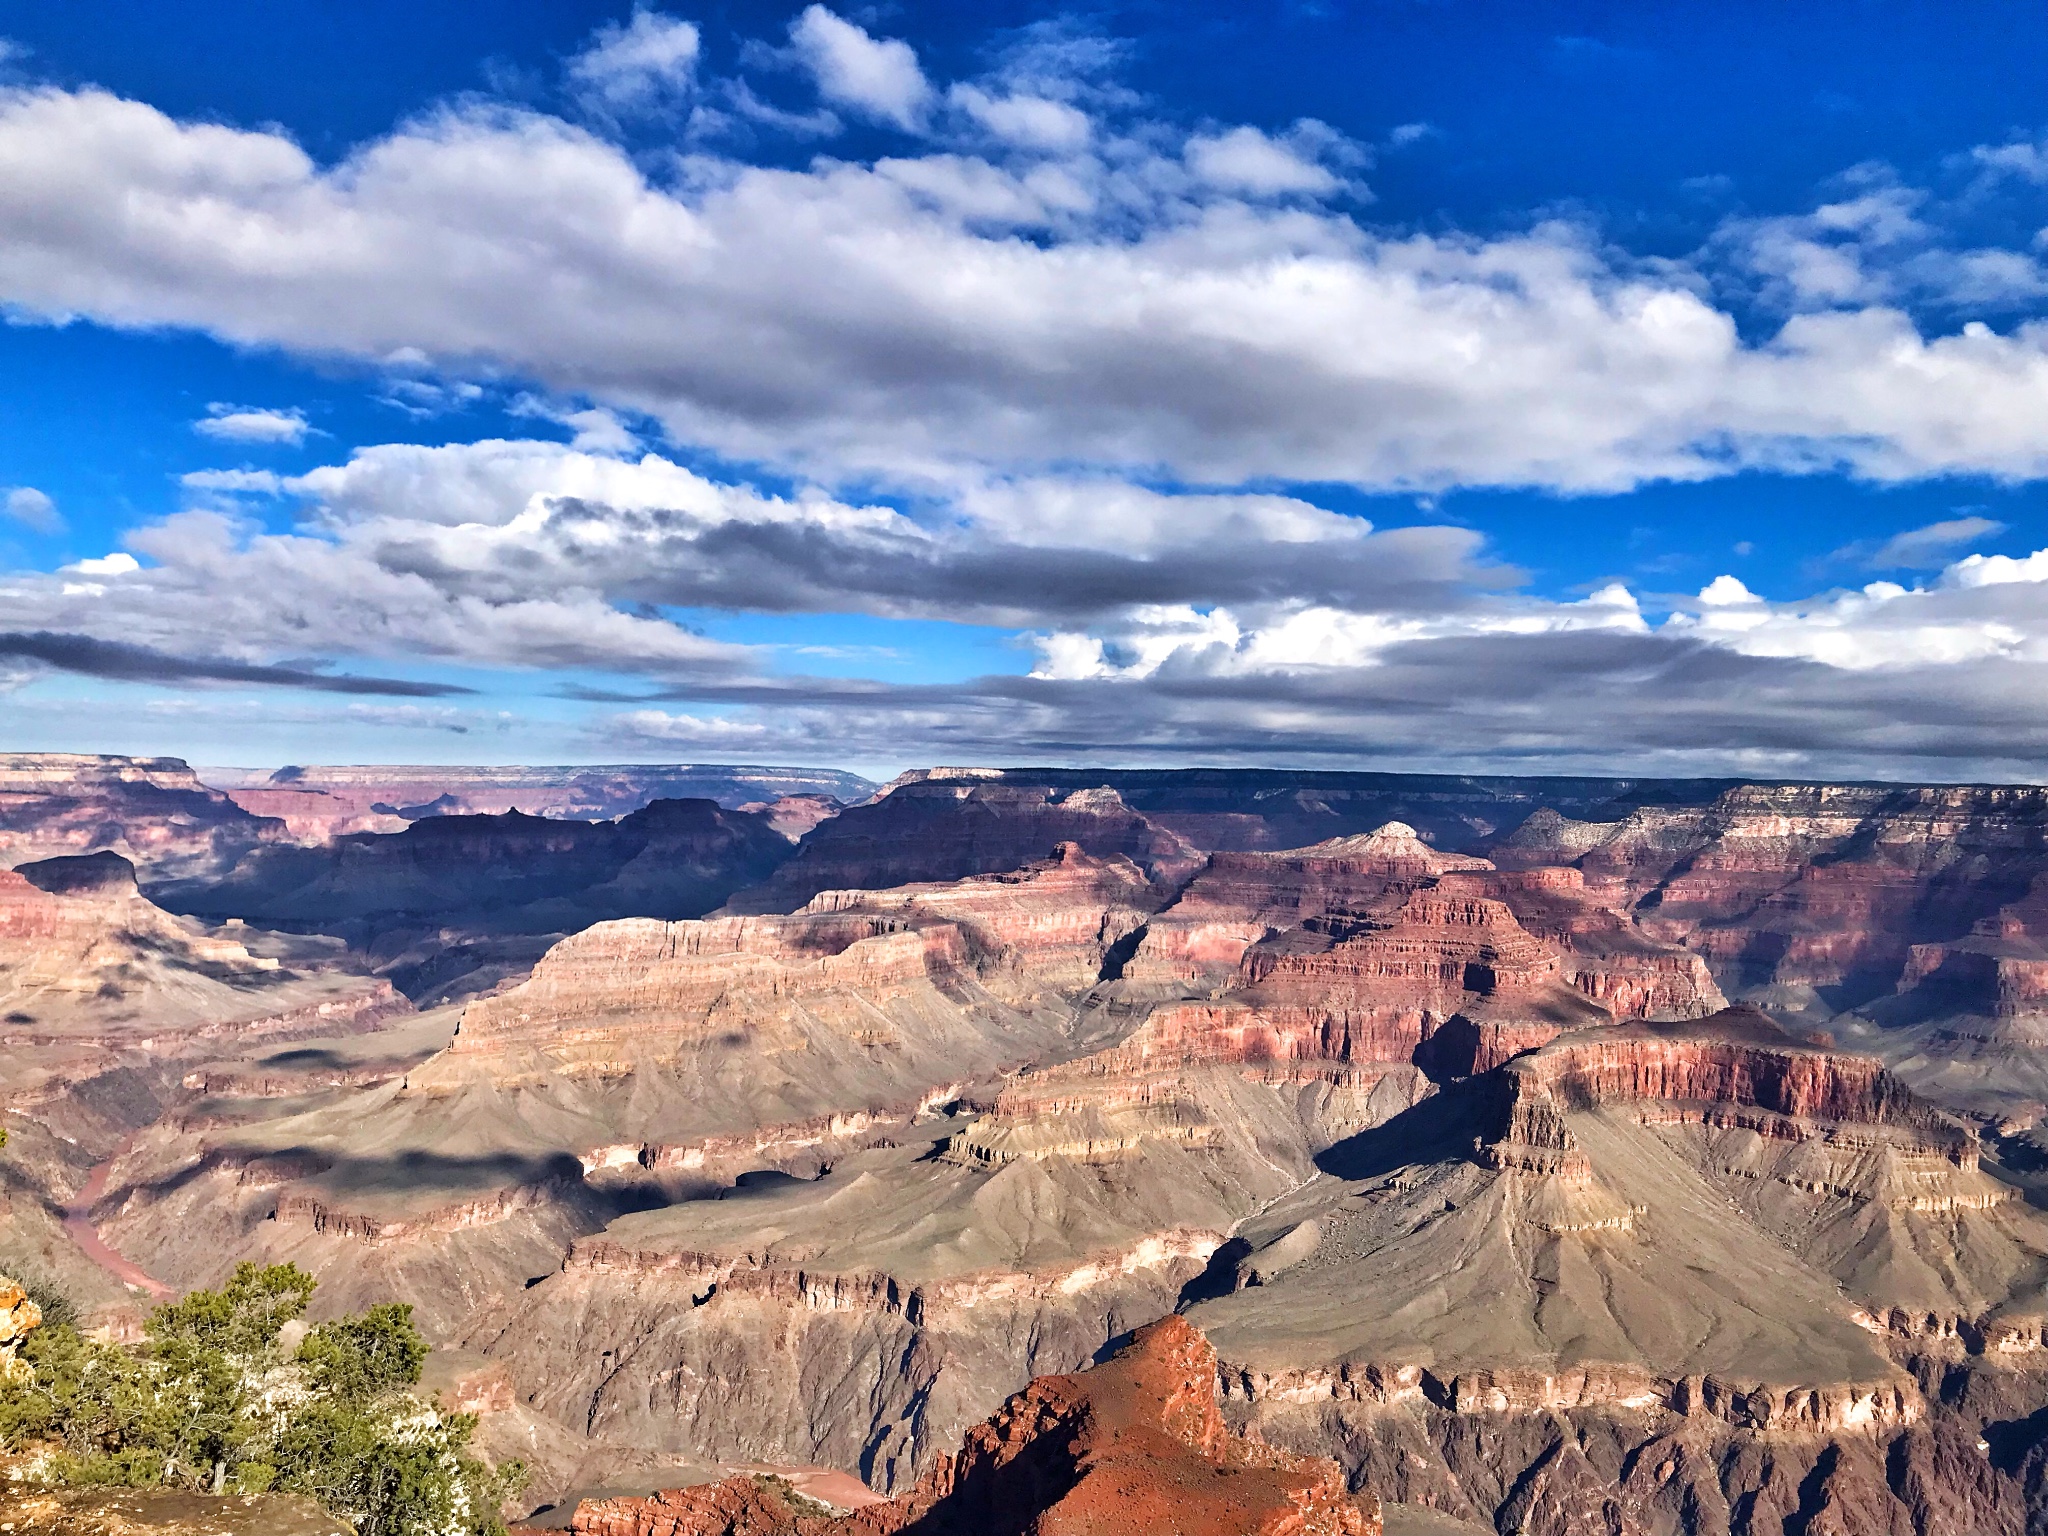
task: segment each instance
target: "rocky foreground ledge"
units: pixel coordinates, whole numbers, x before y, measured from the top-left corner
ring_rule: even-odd
[[[1350,1493],[1335,1462],[1273,1448],[1228,1430],[1219,1409],[1216,1354],[1199,1331],[1177,1316],[1140,1328],[1124,1351],[1091,1371],[1040,1378],[967,1436],[958,1453],[942,1457],[906,1496],[845,1514],[830,1513],[771,1479],[741,1476],[703,1487],[666,1491],[651,1497],[588,1501],[576,1512],[572,1529],[587,1536],[889,1536],[914,1529],[921,1536],[1011,1536],[1055,1530],[1078,1536],[1170,1531],[1197,1536],[1378,1536],[1383,1528],[1378,1499],[1369,1491]]]

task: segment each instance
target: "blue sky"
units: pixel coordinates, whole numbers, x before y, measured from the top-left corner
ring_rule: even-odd
[[[2035,4],[1027,6],[164,6],[16,3],[0,28],[0,748],[172,752],[206,762],[675,759],[832,762],[876,772],[933,760],[1295,761],[1330,766],[2038,778],[2048,630],[2048,124],[2048,19]]]

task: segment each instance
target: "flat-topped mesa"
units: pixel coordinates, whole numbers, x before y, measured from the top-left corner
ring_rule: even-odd
[[[287,767],[263,779],[224,784],[226,794],[253,814],[284,819],[296,840],[315,844],[354,832],[397,832],[414,820],[452,814],[500,814],[511,811],[555,818],[617,818],[663,798],[709,798],[729,809],[789,796],[828,797],[833,805],[866,796],[874,786],[855,775],[831,770],[681,764],[669,765],[510,766],[376,765]]]
[[[589,1500],[578,1508],[571,1529],[588,1536],[885,1536],[913,1530],[921,1536],[1013,1536],[1056,1531],[1079,1536],[1158,1530],[1193,1536],[1377,1536],[1383,1526],[1377,1498],[1369,1491],[1352,1494],[1337,1464],[1250,1441],[1227,1428],[1219,1406],[1216,1355],[1200,1332],[1176,1316],[1140,1328],[1124,1351],[1089,1371],[1037,1379],[939,1461],[904,1497],[837,1516],[803,1512],[774,1485],[743,1477],[706,1488],[669,1491],[648,1499]]]
[[[1113,791],[1100,787],[1067,791],[996,784],[911,784],[894,790],[870,804],[852,807],[812,831],[795,857],[760,884],[731,898],[727,910],[738,913],[788,913],[826,890],[891,888],[1013,870],[1045,859],[1059,843],[1072,842],[1094,858],[1126,857],[1161,885],[1176,885],[1201,864],[1201,854],[1186,840],[1129,809]]]

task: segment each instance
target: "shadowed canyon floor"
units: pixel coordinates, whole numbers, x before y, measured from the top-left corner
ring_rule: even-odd
[[[966,1452],[1079,1479],[1138,1464],[1106,1441],[1076,1459],[1061,1415],[1129,1366],[1064,1377],[1154,1320],[1180,1313],[1214,1344],[1205,1379],[1217,1419],[1387,1502],[1389,1529],[1755,1533],[2031,1531],[2048,1513],[2048,794],[2039,789],[1024,771],[912,774],[869,803],[748,808],[670,801],[608,821],[455,815],[297,848],[267,837],[206,872],[144,885],[194,918],[167,914],[106,859],[34,865],[0,894],[0,982],[18,1000],[0,1253],[117,1308],[120,1287],[63,1236],[62,1213],[101,1169],[93,1226],[123,1257],[172,1287],[212,1283],[238,1258],[293,1259],[321,1276],[320,1305],[337,1311],[402,1294],[485,1407],[485,1441],[537,1465],[536,1501],[736,1464],[837,1467],[922,1512],[898,1525],[822,1524],[764,1484],[672,1499],[661,1530],[939,1530]],[[517,942],[423,1014],[391,987],[393,954]],[[727,1525],[675,1524],[679,1512],[724,1499]],[[1010,1404],[1037,1376],[1089,1383]]]

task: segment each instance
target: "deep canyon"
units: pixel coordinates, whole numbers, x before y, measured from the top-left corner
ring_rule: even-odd
[[[241,1259],[296,1262],[320,1278],[316,1311],[411,1300],[445,1400],[481,1413],[480,1445],[532,1466],[531,1518],[606,1536],[1143,1529],[1153,1507],[1198,1531],[1806,1536],[2048,1531],[2048,790],[2031,787],[1483,777],[1233,770],[926,769],[883,786],[810,769],[300,769],[214,785],[175,760],[0,756],[0,1272],[61,1287],[102,1327],[133,1331],[151,1293],[215,1284]]]

